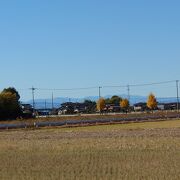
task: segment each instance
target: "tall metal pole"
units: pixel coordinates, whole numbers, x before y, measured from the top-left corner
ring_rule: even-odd
[[[54,108],[54,102],[53,91],[52,94],[52,111]]]
[[[101,97],[101,88],[103,88],[99,86],[99,100]]]
[[[47,108],[46,103],[46,99],[45,102],[45,111]]]
[[[176,84],[177,98],[177,112],[179,112],[179,80],[176,80]]]
[[[127,85],[128,96],[128,100],[130,103],[130,87],[131,86]]]
[[[33,112],[35,109],[35,102],[34,93],[35,89],[32,85],[31,91],[32,89],[32,94],[33,106]]]

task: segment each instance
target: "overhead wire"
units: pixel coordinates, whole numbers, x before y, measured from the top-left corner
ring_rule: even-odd
[[[83,90],[98,89],[99,87],[104,88],[120,88],[135,87],[140,87],[149,86],[158,85],[172,83],[176,82],[178,80],[171,80],[169,81],[153,82],[152,83],[136,84],[119,85],[109,85],[99,86],[85,87],[69,88],[42,88],[38,87],[34,88],[34,90],[45,91],[72,91]],[[18,90],[23,91],[28,90],[32,90],[32,88],[23,89],[19,88],[18,89]]]

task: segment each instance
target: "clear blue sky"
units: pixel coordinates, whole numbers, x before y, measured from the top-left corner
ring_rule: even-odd
[[[10,86],[14,86],[18,89],[25,89],[32,86],[43,88],[63,88],[114,85],[135,84],[180,79],[180,1],[178,0],[119,0],[55,0],[51,1],[47,0],[6,0],[0,2],[0,64],[1,68],[0,73],[0,89]],[[155,92],[158,96],[175,96],[175,89],[174,84],[170,84],[163,87],[158,86],[154,87],[144,87],[140,89],[133,89],[132,94],[145,95],[151,91]],[[90,91],[68,92],[56,92],[55,96],[67,96],[76,97],[90,95],[97,95],[97,90]],[[102,91],[103,95],[110,94],[121,94],[126,93],[126,89],[107,89]],[[20,91],[23,100],[32,98],[30,91]],[[46,98],[51,92],[43,92],[38,94],[39,98]]]

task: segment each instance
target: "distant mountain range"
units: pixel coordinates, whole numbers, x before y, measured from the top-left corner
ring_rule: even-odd
[[[55,108],[56,108],[60,107],[62,103],[67,102],[83,102],[85,100],[97,101],[99,97],[97,96],[89,96],[87,97],[82,98],[78,98],[60,97],[54,98],[54,103],[53,103]],[[47,100],[41,99],[35,99],[35,104],[36,108],[51,108],[52,106],[52,100],[50,99],[45,99]],[[130,103],[133,104],[140,102],[145,102],[147,101],[147,97],[143,96],[133,95],[131,96],[130,97]],[[177,102],[177,98],[175,97],[170,97],[164,98],[166,97],[160,97],[162,98],[157,98],[157,101],[161,103]],[[127,98],[127,95],[123,95],[118,95],[123,98]],[[28,101],[22,103],[25,103],[32,104],[32,100]],[[112,96],[113,95],[108,95],[103,98],[111,98]]]

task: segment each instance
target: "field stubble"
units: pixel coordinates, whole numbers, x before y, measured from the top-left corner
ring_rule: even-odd
[[[8,131],[4,131],[0,133],[0,179],[44,179],[94,179],[101,180],[130,179],[180,179],[180,120],[175,121],[157,122],[117,125],[75,128],[53,129],[28,130]]]

